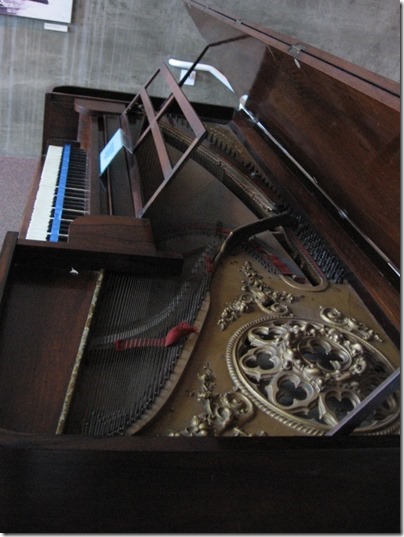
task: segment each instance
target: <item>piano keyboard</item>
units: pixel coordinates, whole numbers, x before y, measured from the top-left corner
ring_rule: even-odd
[[[47,152],[31,217],[26,236],[27,239],[49,241],[53,242],[66,241],[68,237],[68,229],[71,222],[79,216],[88,214],[87,206],[88,192],[86,185],[86,152],[81,149],[67,144],[63,146],[50,145]]]

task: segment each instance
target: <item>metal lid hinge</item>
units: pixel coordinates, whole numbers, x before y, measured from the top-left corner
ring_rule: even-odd
[[[295,65],[299,68],[301,68],[300,61],[299,63],[298,57],[300,54],[305,48],[305,46],[299,43],[293,45],[289,48],[288,52],[294,59]]]

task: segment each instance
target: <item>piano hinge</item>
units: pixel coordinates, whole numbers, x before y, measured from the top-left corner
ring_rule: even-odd
[[[301,52],[302,51],[305,49],[305,46],[299,43],[293,45],[289,48],[288,52],[292,57],[297,58]]]

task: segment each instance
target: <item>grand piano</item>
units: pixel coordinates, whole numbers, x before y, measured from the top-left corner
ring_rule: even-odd
[[[284,35],[212,9],[195,0],[184,0],[184,6],[208,44],[179,82],[176,71],[162,64],[136,95],[76,87],[57,87],[46,95],[42,153],[19,231],[7,233],[0,259],[0,530],[7,532],[84,532],[379,533],[400,531],[400,271],[400,102],[399,85]],[[186,80],[198,66],[210,64],[223,73],[239,105],[234,108],[189,102],[184,93]]]

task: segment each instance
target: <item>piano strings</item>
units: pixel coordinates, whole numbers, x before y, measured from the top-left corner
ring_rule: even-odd
[[[157,200],[150,210],[153,222],[154,234],[158,237],[160,249],[182,252],[185,258],[185,264],[181,278],[141,277],[129,274],[107,273],[103,282],[86,347],[81,362],[80,370],[63,432],[103,436],[122,434],[144,415],[159,395],[173,371],[181,352],[181,343],[170,348],[145,346],[119,351],[114,347],[117,340],[132,338],[163,338],[171,328],[184,321],[192,326],[209,286],[210,276],[207,260],[213,259],[227,234],[239,221],[253,221],[257,218],[224,184],[237,181],[242,185],[242,174],[236,169],[224,168],[222,162],[204,154],[202,147],[194,160],[188,162],[175,181],[174,195],[168,190],[170,212],[166,212],[167,200]],[[144,144],[144,153],[139,155],[149,173],[156,168],[152,145]],[[179,131],[176,144],[171,132],[170,151],[174,160],[185,131]],[[184,197],[190,176],[197,195]],[[224,147],[218,131],[210,142]],[[277,259],[286,259],[285,253],[278,244]],[[263,262],[265,252],[257,258]],[[291,270],[298,268],[292,263]],[[220,181],[212,180],[216,176]]]
[[[208,239],[208,246],[193,256],[194,262],[188,264],[188,273],[180,278],[139,277],[131,274],[108,273],[101,291],[86,350],[83,357],[79,378],[64,432],[82,433],[97,436],[121,434],[143,414],[157,398],[171,374],[181,353],[182,340],[169,347],[147,345],[120,351],[116,349],[115,343],[118,338],[135,336],[146,339],[163,337],[174,327],[185,321],[192,327],[207,292],[211,275],[206,269],[205,258],[216,250],[219,242],[217,238]]]

